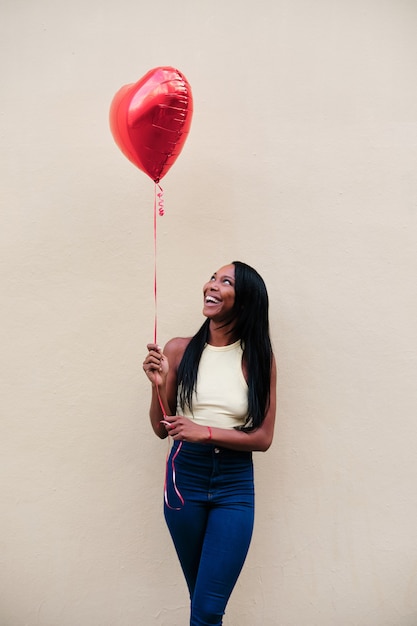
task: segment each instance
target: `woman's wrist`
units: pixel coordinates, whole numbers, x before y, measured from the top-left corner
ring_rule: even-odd
[[[150,378],[150,380],[152,387],[158,387],[164,386],[165,382],[165,379],[159,378],[158,383],[157,380],[156,381],[154,377],[152,378]]]

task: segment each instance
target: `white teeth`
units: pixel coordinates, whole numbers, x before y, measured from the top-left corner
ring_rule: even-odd
[[[221,301],[211,296],[206,296],[206,300],[207,304],[209,302],[217,304]]]

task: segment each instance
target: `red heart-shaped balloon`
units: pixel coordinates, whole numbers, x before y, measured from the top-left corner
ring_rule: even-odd
[[[124,86],[115,95],[110,106],[110,128],[115,141],[124,155],[135,165],[149,176],[156,182],[160,181],[174,163],[182,149],[190,128],[193,110],[193,103],[190,85],[184,76],[177,70],[171,67],[159,67],[151,70],[136,83]]]

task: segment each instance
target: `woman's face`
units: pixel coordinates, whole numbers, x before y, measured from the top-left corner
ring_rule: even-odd
[[[213,274],[209,281],[204,286],[203,291],[204,299],[203,314],[207,317],[216,321],[220,321],[224,323],[230,321],[233,317],[232,313],[235,301],[235,266],[231,264],[223,267]]]

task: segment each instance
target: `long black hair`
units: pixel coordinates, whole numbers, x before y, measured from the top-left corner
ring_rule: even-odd
[[[269,331],[269,300],[265,283],[257,271],[245,263],[238,261],[234,261],[235,273],[235,301],[233,309],[234,317],[234,324],[231,332],[235,338],[240,339],[243,351],[243,359],[247,367],[248,377],[248,419],[243,428],[250,430],[257,428],[262,424],[269,406],[272,359],[272,349]],[[179,400],[180,406],[184,409],[186,405],[192,410],[192,399],[193,393],[196,389],[198,368],[201,356],[208,339],[210,319],[206,320],[188,344],[178,368],[178,378]]]

